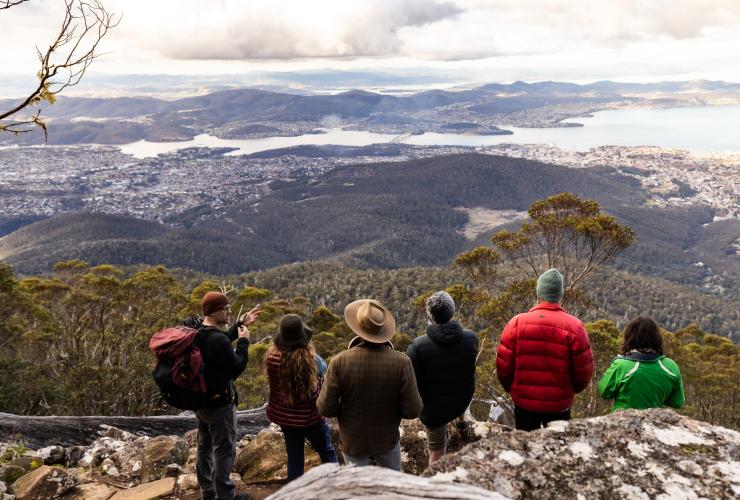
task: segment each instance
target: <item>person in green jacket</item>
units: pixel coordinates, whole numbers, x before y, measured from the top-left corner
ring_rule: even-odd
[[[663,339],[655,322],[649,317],[637,317],[629,323],[625,330],[621,354],[614,358],[610,366],[599,381],[597,388],[602,398],[615,400],[612,410],[657,408],[667,406],[679,409],[684,405],[685,399],[682,380],[678,365],[663,354]]]

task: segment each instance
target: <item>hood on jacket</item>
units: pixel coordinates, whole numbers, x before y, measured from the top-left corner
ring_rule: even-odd
[[[619,355],[617,358],[646,363],[650,363],[666,357],[664,355],[660,355],[656,353],[645,353],[638,351],[631,351],[624,355]]]
[[[426,329],[426,332],[430,339],[436,344],[440,346],[448,346],[460,341],[463,335],[463,327],[458,321],[453,320],[448,323],[428,325]]]

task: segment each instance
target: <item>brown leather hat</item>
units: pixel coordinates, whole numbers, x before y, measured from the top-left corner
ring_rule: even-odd
[[[351,303],[346,306],[344,313],[345,320],[351,329],[358,335],[367,341],[374,343],[383,343],[391,339],[395,333],[395,319],[389,310],[381,302],[371,299],[362,299]]]

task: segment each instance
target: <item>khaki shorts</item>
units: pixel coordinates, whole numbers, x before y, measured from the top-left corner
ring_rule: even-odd
[[[428,449],[434,451],[446,450],[448,442],[447,423],[439,427],[433,428],[425,427],[428,444]]]

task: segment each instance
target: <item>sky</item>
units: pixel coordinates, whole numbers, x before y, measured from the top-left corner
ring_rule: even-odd
[[[496,82],[552,80],[582,82],[599,80],[642,81],[709,79],[740,81],[740,0],[234,0],[101,0],[107,9],[122,16],[121,22],[100,45],[105,54],[93,63],[92,74],[175,74],[202,75],[246,74],[257,71],[303,71],[325,69],[351,71],[426,72],[458,82]],[[35,47],[50,43],[62,20],[63,0],[31,0],[0,13],[1,74],[34,74],[37,68]]]

